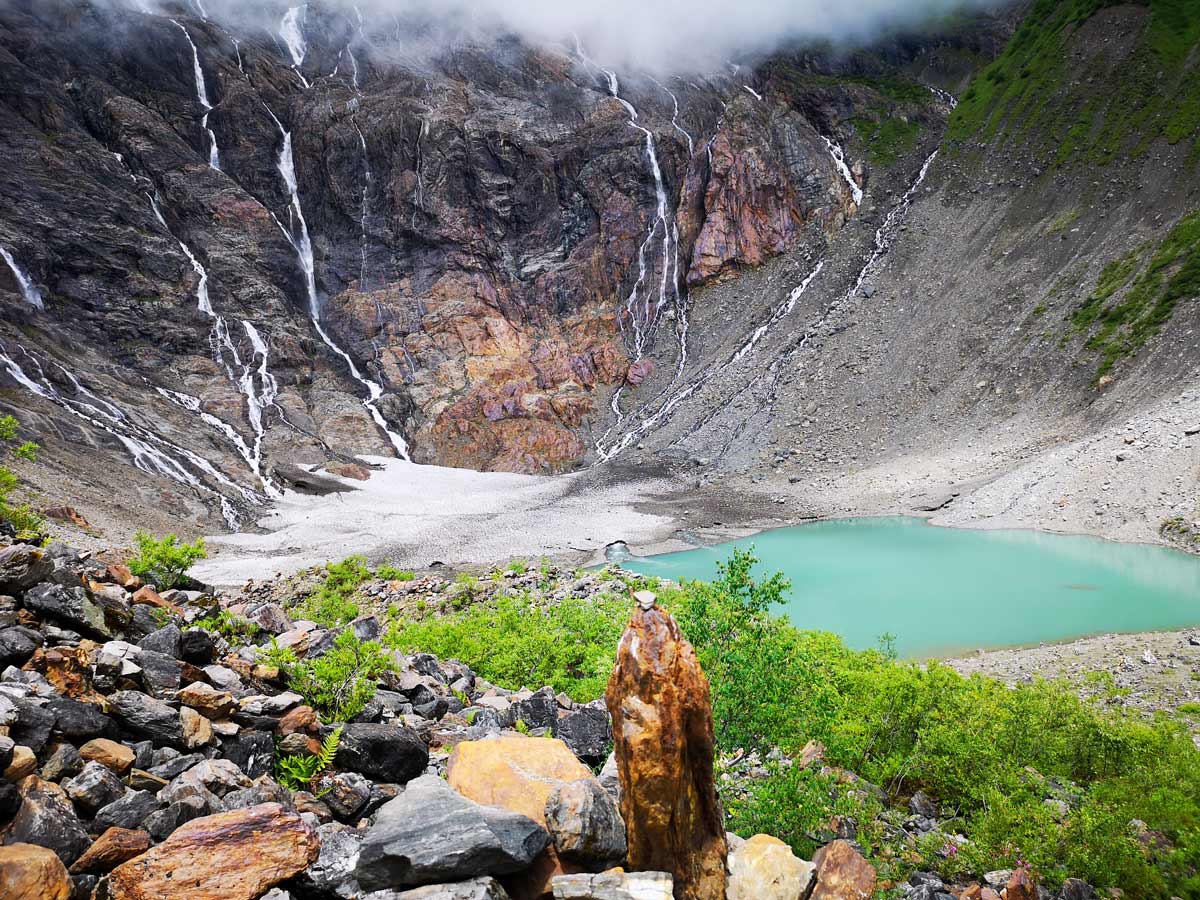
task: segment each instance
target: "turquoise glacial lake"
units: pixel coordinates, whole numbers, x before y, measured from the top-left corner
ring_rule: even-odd
[[[854,648],[875,648],[884,632],[895,636],[895,649],[904,657],[944,656],[975,649],[1034,644],[1102,633],[1165,630],[1200,625],[1200,558],[1162,547],[1110,542],[1095,538],[1013,530],[970,530],[935,527],[912,517],[835,520],[773,530],[727,544],[622,561],[626,570],[673,579],[713,580],[717,562],[728,558],[731,547],[752,548],[761,561],[761,572],[783,571],[793,584],[784,611],[797,627],[835,632]]]

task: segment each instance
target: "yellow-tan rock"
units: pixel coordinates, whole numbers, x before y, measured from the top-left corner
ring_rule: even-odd
[[[87,742],[79,748],[80,755],[83,759],[100,763],[119,775],[123,775],[130,770],[135,758],[134,750],[122,744],[108,739],[98,738]]]
[[[546,827],[545,803],[558,786],[581,779],[593,778],[592,774],[561,740],[511,735],[504,735],[490,740],[461,742],[455,748],[448,765],[448,782],[458,793],[482,805],[499,807],[525,816]],[[555,876],[580,872],[582,868],[560,858],[552,845],[542,853],[527,872],[502,879],[514,900],[527,900],[551,896],[551,881]]]
[[[72,893],[72,885],[66,868],[54,852],[41,846],[24,843],[18,843],[0,847],[0,897],[4,900],[68,900]]]
[[[606,703],[613,720],[614,745],[621,791],[621,812],[627,829],[628,867],[635,871],[661,871],[673,874],[676,900],[725,900],[727,847],[722,812],[713,779],[714,739],[709,686],[692,648],[669,613],[656,606],[651,596],[638,598],[639,603],[618,645],[617,662],[606,691]]]
[[[730,853],[728,864],[729,876],[727,900],[797,900],[807,894],[815,869],[813,864],[795,856],[790,846],[773,836],[758,834],[746,840],[734,851]]]
[[[319,855],[319,842],[314,831],[295,813],[287,811],[278,803],[268,803],[193,820],[176,829],[166,841],[114,869],[109,880],[109,900],[254,900],[270,888],[305,869]]]
[[[15,783],[20,781],[35,771],[37,766],[36,756],[29,747],[22,745],[16,745],[13,750],[12,758],[9,765],[2,774],[4,778]]]

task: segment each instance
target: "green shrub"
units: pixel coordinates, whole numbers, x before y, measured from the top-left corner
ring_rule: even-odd
[[[292,648],[279,645],[277,638],[273,636],[269,645],[259,649],[258,658],[262,664],[279,669],[281,673],[287,675],[298,661],[298,657]]]
[[[205,617],[194,621],[193,626],[222,636],[233,648],[248,645],[258,630],[255,624],[244,618],[235,615],[226,610],[220,610],[217,614]]]
[[[298,608],[298,614],[326,628],[339,627],[351,621],[359,615],[359,606],[351,599],[359,587],[373,577],[364,556],[350,556],[337,563],[331,563],[326,566],[326,574],[320,585]]]
[[[627,598],[604,597],[592,599],[568,598],[551,604],[541,603],[531,594],[524,594],[514,597],[497,597],[482,601],[452,615],[438,618],[400,619],[392,624],[384,641],[388,646],[408,652],[423,651],[461,660],[489,681],[512,690],[549,684],[582,702],[601,697],[615,659],[615,646],[632,608]]]
[[[277,750],[274,768],[276,780],[282,785],[292,791],[310,790],[315,780],[332,765],[339,745],[343,726],[338,726],[323,740],[320,753],[316,755],[298,754],[279,756]]]
[[[349,720],[362,711],[375,694],[378,678],[393,667],[379,642],[362,642],[349,628],[338,634],[332,649],[316,659],[306,659],[290,667],[288,674],[289,686],[304,697],[306,702],[316,710],[325,722],[337,722]]]
[[[175,534],[169,534],[159,540],[140,530],[134,535],[138,553],[128,562],[131,572],[151,582],[160,590],[168,590],[175,587],[195,562],[206,557],[203,538],[198,538],[191,544],[179,542]]]
[[[409,582],[415,580],[415,573],[411,570],[404,570],[388,565],[378,567],[375,573],[376,577],[389,581],[394,581]]]

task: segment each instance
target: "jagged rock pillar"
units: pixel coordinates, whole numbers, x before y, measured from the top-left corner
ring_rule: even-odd
[[[714,739],[709,686],[693,649],[670,614],[656,605],[653,593],[638,592],[638,605],[618,645],[617,662],[606,691],[606,702],[613,720],[615,752],[621,787],[621,811],[628,833],[628,868],[633,871],[661,871],[673,874],[675,900],[725,900],[727,847],[722,812],[713,781]]]

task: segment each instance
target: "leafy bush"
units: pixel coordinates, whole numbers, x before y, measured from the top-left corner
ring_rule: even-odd
[[[410,652],[418,650],[463,661],[488,680],[506,688],[539,687],[549,683],[582,702],[602,696],[614,662],[616,644],[632,608],[629,600],[622,598],[583,599],[570,597],[551,604],[540,603],[529,593],[514,597],[498,597],[479,602],[448,617],[420,619],[401,619],[393,623],[384,639],[387,646]]]
[[[292,791],[309,790],[317,778],[331,766],[336,755],[342,732],[342,726],[338,726],[323,740],[320,753],[316,755],[294,754],[283,756],[276,755],[275,764],[275,777],[278,782]]]
[[[877,806],[813,773],[781,768],[766,780],[725,798],[732,828],[746,835],[757,830],[781,836],[805,855],[832,815],[851,815],[859,820],[859,839],[885,877],[906,877],[915,865],[949,874],[1009,868],[1024,860],[1051,889],[1069,875],[1124,890],[1127,897],[1200,896],[1200,758],[1184,728],[1167,720],[1146,721],[1088,704],[1065,685],[1037,682],[1012,688],[982,675],[966,678],[936,661],[923,666],[896,659],[885,643],[881,651],[852,651],[832,634],[799,630],[772,612],[788,587],[781,577],[755,577],[753,555],[736,552],[712,584],[689,582],[678,588],[648,580],[694,646],[712,685],[715,727],[720,750],[780,748],[794,754],[811,738],[827,746],[826,761],[880,787],[897,803],[921,789],[958,813],[952,828],[967,835],[970,843],[952,847],[947,837],[933,833],[894,861],[883,826],[872,823]],[[396,622],[386,639],[391,646],[460,658],[492,682],[511,688],[549,684],[583,701],[602,694],[631,602],[625,597],[552,600],[527,595],[490,600],[440,618]],[[1163,836],[1165,849],[1153,852],[1129,825],[1135,818]]]
[[[327,564],[325,577],[316,590],[298,608],[298,614],[324,627],[331,628],[346,624],[358,616],[359,608],[352,598],[355,591],[373,576],[364,556],[350,556],[340,562]]]
[[[375,694],[378,678],[393,667],[378,641],[362,642],[349,628],[339,634],[332,649],[316,659],[306,659],[290,667],[288,674],[289,686],[296,691],[328,722],[347,721],[362,711]]]
[[[160,539],[156,539],[146,532],[139,530],[134,534],[138,553],[128,562],[131,572],[154,584],[161,590],[168,590],[175,587],[195,562],[206,557],[203,538],[198,538],[191,544],[180,542],[175,534],[171,533]]]
[[[192,626],[220,635],[234,648],[247,645],[258,631],[257,626],[248,620],[233,614],[226,610],[221,610],[216,614],[199,619],[194,622]]]
[[[376,577],[388,581],[394,581],[409,582],[415,580],[415,573],[411,570],[403,570],[389,565],[385,565],[377,568],[375,572]]]

